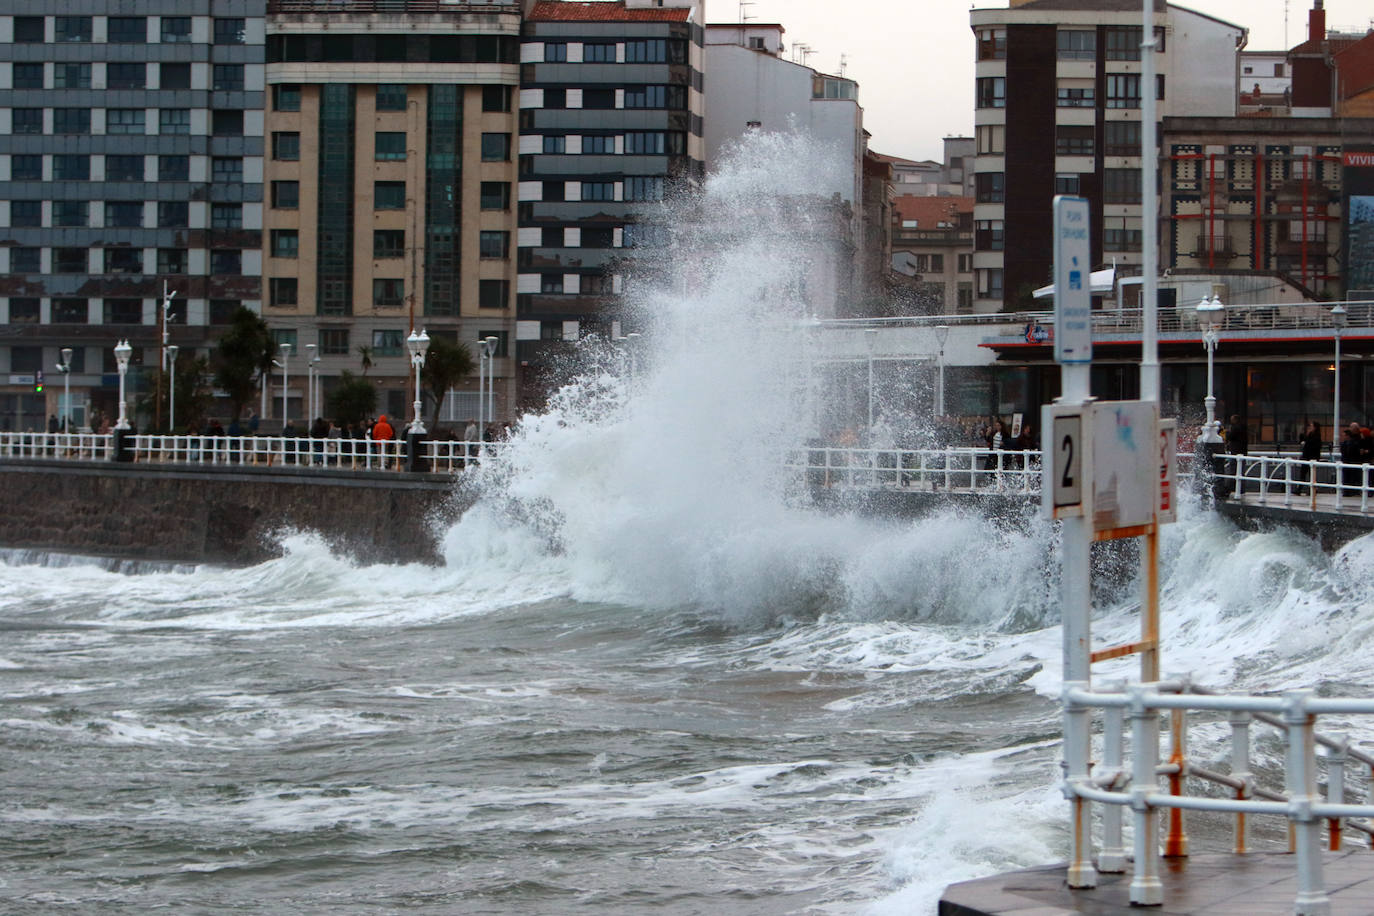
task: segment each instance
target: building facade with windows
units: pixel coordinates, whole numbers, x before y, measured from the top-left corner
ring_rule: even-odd
[[[478,338],[496,337],[497,416],[512,410],[513,373],[509,350],[514,315],[516,135],[520,10],[518,2],[432,3],[407,0],[381,8],[364,0],[269,0],[267,27],[266,171],[267,195],[263,262],[264,316],[279,342],[291,344],[295,358],[317,359],[322,403],[343,371],[367,372],[380,388],[378,411],[408,423],[414,391],[405,339],[413,331],[465,345],[476,360]],[[460,424],[478,412],[475,375],[448,396],[442,421]],[[296,361],[293,397],[306,398],[304,361]],[[298,405],[287,405],[293,420],[305,416]]]
[[[970,16],[977,43],[974,184],[976,232],[974,307],[979,312],[1031,308],[1033,291],[1049,282],[1052,262],[1052,198],[1057,194],[1077,194],[1090,200],[1093,263],[1138,269],[1141,259],[1141,93],[1154,91],[1160,116],[1234,117],[1237,105],[1237,54],[1247,32],[1240,26],[1158,0],[1155,15],[1155,86],[1142,87],[1141,62],[1142,17],[1140,0],[1013,0],[1009,8],[972,10]]]
[[[973,310],[973,284],[972,261],[974,242],[973,198],[900,195],[893,200],[892,261],[893,271],[910,279],[906,287],[910,292],[912,314],[971,314]],[[993,250],[1001,240],[982,238],[986,247]]]
[[[617,336],[623,331],[621,305],[627,264],[652,230],[640,218],[659,207],[678,187],[698,184],[704,172],[703,107],[703,34],[701,0],[610,0],[595,3],[539,1],[527,13],[521,47],[517,332],[523,399],[533,403],[556,381],[550,371],[568,342],[590,334]]]
[[[94,408],[111,417],[118,412],[113,346],[125,337],[134,348],[131,403],[139,391],[143,372],[159,366],[162,318],[169,318],[169,337],[186,357],[211,345],[215,329],[240,306],[259,307],[262,235],[264,24],[262,0],[152,0],[134,5],[96,0],[61,16],[34,0],[15,0],[0,17],[0,285],[0,323],[7,331],[0,349],[0,429],[41,428],[49,416],[69,415],[77,426],[89,423]],[[62,348],[71,348],[71,405],[59,403],[63,388],[57,370]],[[161,314],[164,289],[175,294],[169,315]],[[46,392],[35,392],[39,372],[47,376]]]

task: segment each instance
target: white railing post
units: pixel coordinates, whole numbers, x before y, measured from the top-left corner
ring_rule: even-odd
[[[1123,806],[1114,804],[1103,805],[1102,821],[1103,835],[1102,847],[1098,855],[1097,870],[1102,873],[1125,873],[1127,856],[1123,843]],[[1103,770],[1108,774],[1116,774],[1117,781],[1121,779],[1124,756],[1124,709],[1119,706],[1110,706],[1103,709]],[[1121,693],[1125,687],[1120,681],[1103,686],[1104,692]]]
[[[1134,868],[1129,891],[1130,904],[1138,906],[1154,906],[1163,903],[1163,891],[1159,873],[1159,856],[1156,809],[1149,803],[1148,796],[1157,789],[1157,768],[1159,745],[1159,724],[1157,712],[1147,704],[1148,690],[1143,684],[1129,687],[1133,761],[1131,790],[1134,834]]]
[[[1345,735],[1336,740],[1336,747],[1327,747],[1326,764],[1327,790],[1327,802],[1333,805],[1344,804],[1344,772],[1348,757],[1349,743]],[[1328,818],[1328,850],[1339,851],[1342,846],[1342,823],[1339,817]]]
[[[1078,785],[1087,783],[1090,777],[1091,707],[1077,702],[1071,696],[1077,690],[1087,692],[1090,686],[1088,682],[1066,681],[1063,685],[1064,729],[1064,792],[1071,805],[1070,844],[1067,883],[1070,888],[1091,888],[1097,886],[1097,873],[1093,863],[1092,840],[1092,803],[1077,791]]]
[[[1250,726],[1253,718],[1249,712],[1233,712],[1227,717],[1232,730],[1231,776],[1242,783],[1241,787],[1235,790],[1237,800],[1243,801],[1251,797],[1250,786],[1252,778],[1250,756]],[[1244,812],[1237,812],[1234,826],[1233,843],[1233,851],[1237,854],[1245,854],[1248,850],[1248,838],[1249,834],[1248,815]]]
[[[1313,814],[1312,807],[1317,800],[1315,768],[1315,743],[1313,717],[1307,710],[1307,701],[1314,694],[1311,689],[1284,692],[1285,710],[1283,717],[1287,732],[1286,788],[1288,797],[1289,818],[1296,835],[1298,887],[1294,910],[1295,916],[1330,916],[1330,902],[1324,888],[1320,834],[1320,820]]]

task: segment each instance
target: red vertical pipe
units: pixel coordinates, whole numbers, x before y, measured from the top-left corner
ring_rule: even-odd
[[[1215,154],[1210,154],[1208,158],[1208,173],[1209,191],[1208,214],[1206,227],[1208,247],[1208,264],[1209,270],[1214,269],[1215,253],[1214,221],[1215,217]]]
[[[1311,163],[1309,154],[1304,154],[1304,172],[1302,186],[1302,211],[1301,266],[1302,276],[1304,285],[1308,285],[1308,251],[1307,244],[1308,240],[1307,223],[1308,218],[1310,173]]]
[[[1263,153],[1257,149],[1255,156],[1254,178],[1255,186],[1253,254],[1252,270],[1261,270],[1265,267],[1262,262],[1263,246],[1263,206],[1265,177]]]

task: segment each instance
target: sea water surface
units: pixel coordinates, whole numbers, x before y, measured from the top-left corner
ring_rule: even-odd
[[[1062,858],[1068,812],[1058,791],[1060,642],[1055,529],[1035,516],[989,518],[967,505],[915,520],[890,521],[814,511],[782,468],[781,451],[814,435],[826,405],[812,373],[814,316],[805,297],[826,221],[808,224],[805,192],[834,158],[800,136],[757,135],[719,171],[689,214],[664,213],[682,274],[641,283],[642,349],[581,348],[582,367],[541,414],[524,417],[503,459],[462,475],[474,506],[440,535],[442,565],[359,566],[306,531],[286,537],[281,557],[251,568],[173,567],[0,551],[0,912],[25,914],[139,912],[565,914],[929,914],[947,882]],[[1163,671],[1192,672],[1211,687],[1269,691],[1304,685],[1364,696],[1374,683],[1370,604],[1374,541],[1363,538],[1331,556],[1292,532],[1248,533],[1189,504],[1163,537]],[[1105,563],[1093,622],[1098,645],[1126,642],[1139,630],[1135,588]],[[1207,760],[1225,755],[1224,728],[1200,727],[1191,746]],[[1259,741],[1256,769],[1273,770],[1279,745]],[[1126,660],[1097,667],[1100,678],[1129,674]],[[1197,846],[1227,829],[1197,821]],[[907,404],[885,400],[881,410],[899,418]]]

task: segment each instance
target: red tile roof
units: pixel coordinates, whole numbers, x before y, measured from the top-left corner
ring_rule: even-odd
[[[973,211],[974,200],[970,197],[943,197],[904,195],[893,198],[893,210],[901,221],[917,220],[917,228],[936,228],[940,220],[957,224],[959,213],[969,213]]]
[[[690,13],[689,9],[650,8],[629,10],[619,0],[583,0],[579,3],[572,0],[539,0],[527,18],[531,21],[606,21],[615,22],[638,21],[667,22],[687,22]]]

